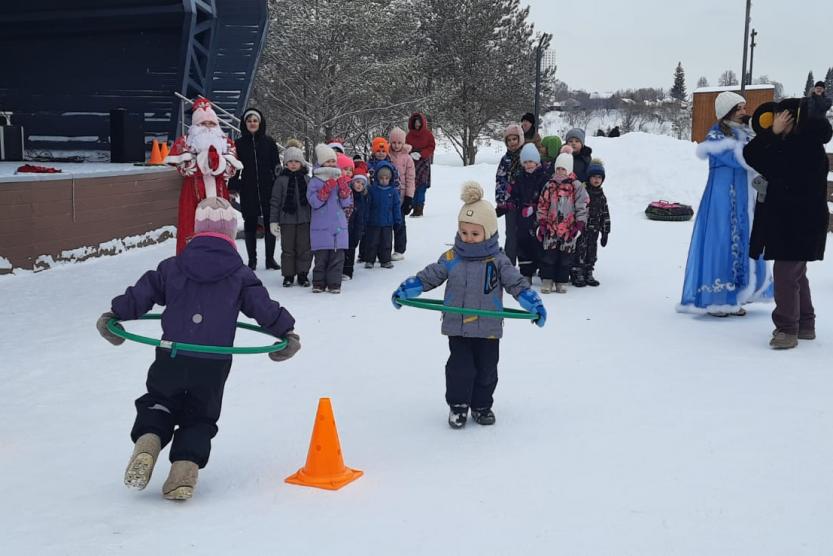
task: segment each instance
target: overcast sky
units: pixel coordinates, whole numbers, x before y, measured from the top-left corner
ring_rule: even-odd
[[[683,62],[689,92],[695,88],[699,76],[705,76],[714,87],[719,75],[728,68],[741,76],[745,0],[698,0],[683,2],[676,0],[579,0],[568,3],[561,0],[530,0],[530,15],[536,29],[553,34],[556,53],[557,77],[571,87],[600,92],[639,87],[671,87],[677,61]],[[765,75],[784,84],[785,94],[802,94],[808,71],[813,70],[816,80],[823,79],[827,69],[833,65],[833,3],[829,0],[753,0],[750,27],[758,31],[753,71],[755,77]]]

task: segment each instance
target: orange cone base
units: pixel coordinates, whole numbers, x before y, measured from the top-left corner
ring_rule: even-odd
[[[284,480],[287,483],[330,490],[337,490],[354,481],[363,475],[363,471],[352,469],[346,466],[343,471],[337,475],[326,477],[310,477],[305,473],[303,467],[299,471]]]

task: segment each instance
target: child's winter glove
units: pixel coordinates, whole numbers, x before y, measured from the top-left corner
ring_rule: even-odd
[[[608,235],[607,233],[603,233],[601,236],[601,240],[600,242],[602,247],[606,247],[606,246],[608,242]]]
[[[280,238],[280,226],[278,222],[274,222],[270,223],[270,230],[273,236],[278,239]]]
[[[401,304],[397,301],[400,299],[410,299],[418,297],[423,291],[423,284],[419,278],[415,276],[411,276],[401,283],[398,289],[392,294],[392,303],[396,309],[401,309]]]
[[[328,200],[331,193],[338,186],[338,182],[334,179],[331,179],[326,181],[324,185],[318,190],[317,194],[319,201],[325,202]]]
[[[405,195],[402,205],[402,215],[409,215],[412,210],[412,206],[413,198]]]
[[[111,312],[106,312],[101,315],[97,321],[96,327],[100,335],[111,344],[115,346],[121,345],[125,341],[124,338],[117,336],[108,330],[107,325],[108,321],[113,318],[117,318],[115,314]]]
[[[542,328],[545,325],[547,317],[547,313],[542,301],[537,292],[530,288],[525,290],[517,297],[520,304],[526,311],[539,315],[536,319],[531,322]]]
[[[338,195],[340,199],[346,199],[352,195],[352,191],[350,187],[350,183],[351,179],[347,176],[343,176],[338,179]]]
[[[498,205],[496,208],[496,216],[499,218],[505,215],[507,211],[507,209],[505,205]]]
[[[413,152],[409,154],[414,161],[417,161],[421,159],[421,157],[420,153],[417,152]]]
[[[269,353],[269,358],[273,361],[278,362],[282,362],[287,360],[294,356],[301,348],[300,337],[294,330],[287,333],[284,338],[288,345],[282,350]]]

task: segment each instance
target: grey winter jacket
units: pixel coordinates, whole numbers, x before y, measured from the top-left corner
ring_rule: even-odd
[[[277,222],[281,225],[288,224],[303,224],[311,222],[311,206],[307,203],[301,204],[299,201],[303,195],[296,188],[295,195],[295,199],[296,209],[294,213],[288,213],[283,210],[291,177],[282,172],[275,180],[272,192],[270,211],[270,222]],[[310,178],[306,174],[303,179],[309,184]]]
[[[455,246],[440,257],[437,263],[431,264],[417,274],[423,285],[424,292],[446,283],[444,301],[447,306],[496,311],[503,310],[503,290],[516,298],[531,285],[527,280],[500,250],[497,233],[492,238],[482,243],[466,244],[456,236]],[[503,336],[503,319],[443,313],[442,322],[442,335],[497,339]]]

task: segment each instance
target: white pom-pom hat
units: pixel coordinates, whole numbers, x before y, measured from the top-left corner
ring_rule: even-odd
[[[574,168],[574,164],[573,149],[568,145],[564,145],[562,148],[560,153],[556,159],[554,164],[554,168],[564,168],[568,174],[572,173]]]
[[[497,233],[497,216],[493,205],[487,201],[483,199],[484,193],[483,189],[479,183],[475,181],[467,181],[462,185],[461,198],[464,203],[458,215],[458,222],[476,224],[483,226],[487,240]]]

